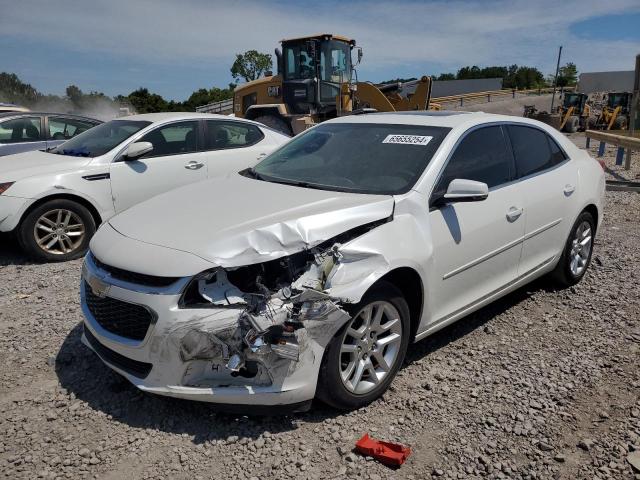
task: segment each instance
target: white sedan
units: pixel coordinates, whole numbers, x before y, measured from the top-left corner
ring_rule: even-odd
[[[14,232],[24,250],[34,257],[50,261],[61,261],[76,258],[85,253],[91,237],[102,222],[137,203],[180,186],[240,170],[253,165],[290,138],[259,123],[217,115],[190,113],[158,113],[131,116],[107,122],[73,138],[54,149],[0,157],[0,232]]]
[[[286,405],[304,409],[315,396],[342,409],[359,408],[385,392],[404,360],[408,346],[536,278],[549,274],[561,287],[576,284],[586,274],[603,211],[604,173],[600,164],[557,131],[535,120],[479,113],[437,112],[354,115],[322,123],[290,141],[252,169],[161,195],[112,218],[94,238],[84,264],[81,290],[85,342],[104,362],[146,392],[233,405]]]

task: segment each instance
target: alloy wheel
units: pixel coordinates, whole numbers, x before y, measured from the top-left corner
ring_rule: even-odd
[[[46,212],[38,218],[34,226],[34,237],[38,246],[47,253],[55,255],[62,255],[71,253],[81,246],[84,240],[85,234],[85,225],[79,216],[71,210],[63,209],[55,209]]]
[[[592,242],[591,226],[589,222],[583,221],[577,229],[572,241],[569,259],[570,259],[569,267],[571,272],[574,277],[579,277],[584,271],[588,262],[591,250]]]
[[[398,310],[388,301],[377,301],[367,305],[354,316],[345,331],[340,350],[340,374],[343,384],[349,392],[360,395],[368,393],[374,389],[382,382],[392,369],[398,358],[402,339],[402,324]]]

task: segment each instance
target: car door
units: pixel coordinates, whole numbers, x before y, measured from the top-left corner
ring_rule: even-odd
[[[139,142],[149,142],[154,146],[153,151],[135,160],[130,161],[118,157],[110,166],[111,188],[115,211],[119,212],[133,205],[159,194],[187,184],[207,179],[206,152],[200,151],[199,145],[202,141],[200,121],[179,121],[161,125],[135,140]]]
[[[568,234],[574,220],[572,213],[576,211],[577,196],[575,191],[578,186],[578,174],[576,162],[572,162],[555,141],[546,132],[533,126],[517,125],[508,125],[507,130],[514,153],[519,187],[524,197],[526,216],[525,236],[519,274],[524,275],[544,266],[549,263],[562,251]]]
[[[253,166],[273,150],[275,146],[269,143],[261,129],[256,125],[246,122],[219,120],[206,120],[206,142],[208,173],[210,177],[217,176],[239,171]]]
[[[46,140],[43,131],[42,125],[43,121],[41,116],[35,115],[29,115],[6,120],[0,122],[0,155],[6,155],[35,150],[42,150],[46,148]]]
[[[481,201],[449,203],[430,210],[429,216],[433,242],[433,260],[434,290],[432,310],[434,322],[444,321],[503,288],[517,277],[525,225],[524,220],[523,197],[518,185],[513,182],[515,171],[513,159],[503,127],[496,124],[477,128],[469,132],[461,139],[448,160],[431,196],[431,205],[444,195],[450,182],[455,178],[481,181],[489,186],[488,198]]]
[[[97,125],[97,123],[75,118],[62,116],[47,116],[46,128],[47,148],[53,148],[61,144],[67,140]]]

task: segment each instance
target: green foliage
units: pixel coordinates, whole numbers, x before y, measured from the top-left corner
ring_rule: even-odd
[[[440,81],[454,80],[456,79],[456,75],[453,73],[443,73],[437,77],[433,79]]]
[[[481,68],[477,66],[465,67],[461,68],[458,72],[456,78],[461,79],[498,78],[503,78],[503,88],[529,89],[544,86],[544,76],[537,68],[533,67],[519,66],[514,64],[510,66],[493,66]]]
[[[3,72],[0,76],[0,102],[7,102],[14,103],[28,107],[65,112],[82,112],[103,111],[106,104],[115,112],[120,105],[131,105],[137,113],[147,113],[169,111],[195,111],[196,106],[232,98],[235,84],[229,84],[227,88],[213,87],[209,89],[202,88],[194,92],[185,102],[167,101],[161,95],[151,92],[146,88],[141,87],[127,95],[117,95],[112,98],[101,92],[92,91],[85,94],[77,85],[71,85],[66,88],[66,96],[48,95],[43,94],[30,85],[22,82],[17,75]]]
[[[230,70],[233,78],[237,80],[243,79],[247,82],[255,80],[263,75],[266,71],[271,70],[273,65],[271,55],[261,53],[255,50],[250,50],[241,54],[237,54],[234,62]]]
[[[577,83],[577,78],[578,74],[576,64],[569,62],[560,68],[557,80],[557,86],[561,87],[572,86]]]
[[[0,73],[0,101],[3,102],[14,103],[22,105],[29,105],[36,102],[40,94],[38,93],[36,89],[29,84],[25,84],[19,79],[17,75],[4,72]]]

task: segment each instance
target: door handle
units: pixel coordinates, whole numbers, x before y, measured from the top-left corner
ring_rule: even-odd
[[[261,160],[265,158],[268,155],[265,153],[260,153],[256,158],[258,159],[256,160]]]
[[[508,211],[506,215],[507,219],[509,222],[513,222],[517,220],[521,215],[523,212],[523,208],[511,207]]]
[[[196,170],[204,166],[204,163],[201,162],[191,161],[184,165],[185,169]]]
[[[564,188],[564,194],[567,196],[571,195],[575,190],[575,186],[570,184],[566,184]]]

